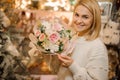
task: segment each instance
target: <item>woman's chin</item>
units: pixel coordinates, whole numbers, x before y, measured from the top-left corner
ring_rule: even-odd
[[[77,28],[76,27],[75,31],[80,32],[84,31],[84,29],[82,27],[81,29]]]

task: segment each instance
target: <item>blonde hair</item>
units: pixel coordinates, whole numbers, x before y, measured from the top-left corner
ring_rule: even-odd
[[[92,40],[96,39],[99,35],[101,27],[101,15],[100,8],[97,1],[95,0],[79,0],[76,4],[74,10],[75,10],[77,6],[82,5],[84,6],[92,13],[93,17],[93,22],[91,27],[89,31],[88,32],[87,40]]]

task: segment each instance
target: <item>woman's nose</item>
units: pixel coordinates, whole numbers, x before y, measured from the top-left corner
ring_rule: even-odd
[[[77,18],[76,21],[78,23],[82,23],[83,22],[82,18]]]

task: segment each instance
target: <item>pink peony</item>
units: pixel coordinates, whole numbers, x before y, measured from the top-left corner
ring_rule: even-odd
[[[38,30],[35,31],[35,36],[37,37],[42,33]]]
[[[56,43],[60,38],[59,34],[57,33],[53,33],[49,36],[49,39],[52,43]]]
[[[43,32],[41,35],[40,33],[39,40],[40,41],[44,41],[45,37],[45,34]]]

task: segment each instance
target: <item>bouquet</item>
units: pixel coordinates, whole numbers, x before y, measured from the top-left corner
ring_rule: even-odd
[[[70,44],[69,44],[72,40],[73,36],[72,35],[72,31],[66,27],[64,22],[62,22],[62,20],[58,18],[53,18],[55,19],[45,20],[39,20],[36,25],[34,30],[34,34],[30,34],[29,37],[32,43],[31,44],[32,48],[29,52],[29,54],[32,59],[29,67],[31,72],[31,73],[46,74],[55,74],[57,73],[59,69],[60,63],[57,57],[58,56],[53,54],[58,53],[69,53],[69,52],[74,49],[72,49]],[[38,62],[37,63],[36,65],[36,60],[37,61],[39,61],[40,61],[39,66],[37,66],[38,64]],[[36,52],[35,50],[37,50],[37,54]],[[42,58],[41,56],[42,54]],[[32,45],[33,44],[35,45]],[[37,59],[38,58],[40,59]]]
[[[65,27],[63,22],[58,18],[53,18],[55,19],[47,20],[43,20],[39,21],[37,25],[37,29],[35,30],[34,34],[37,39],[37,46],[41,52],[46,53],[60,53],[64,51],[66,47],[65,48],[65,44],[69,42],[70,41],[72,37],[71,32],[71,30],[70,30]]]

